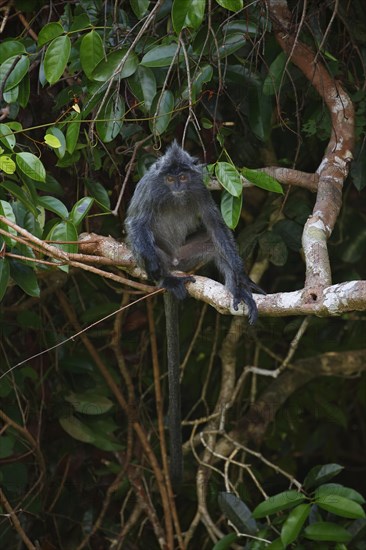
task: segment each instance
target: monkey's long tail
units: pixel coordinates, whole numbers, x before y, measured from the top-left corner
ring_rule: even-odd
[[[181,426],[181,409],[180,386],[180,375],[179,371],[180,361],[179,332],[178,300],[169,292],[164,293],[164,301],[166,325],[167,351],[168,382],[169,390],[169,417],[168,421],[170,445],[170,473],[172,485],[174,490],[178,489],[182,481],[183,471],[182,437]]]

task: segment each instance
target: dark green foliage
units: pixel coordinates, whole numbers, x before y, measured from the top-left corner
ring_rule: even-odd
[[[315,172],[331,132],[328,110],[301,72],[288,61],[275,39],[264,3],[244,3],[240,0],[150,1],[85,0],[52,2],[18,0],[0,11],[4,22],[0,45],[0,214],[41,240],[56,242],[61,252],[76,253],[78,235],[86,231],[121,239],[126,208],[136,183],[164,147],[176,138],[203,161],[225,190],[215,195],[227,224],[235,229],[240,251],[249,267],[257,260],[267,267],[260,285],[269,293],[302,289],[304,282],[304,261],[301,249],[302,228],[314,205],[314,195],[296,187],[288,189],[257,169],[270,164]],[[138,297],[131,288],[48,257],[0,221],[0,485],[24,532],[38,548],[89,548],[159,548],[159,528],[165,533],[166,513],[151,455],[162,464],[152,359],[153,334],[145,301],[117,314],[118,310]],[[272,419],[261,443],[261,453],[274,467],[240,449],[225,463],[217,455],[207,480],[207,510],[225,537],[213,543],[203,522],[195,530],[189,548],[228,549],[233,543],[251,550],[275,548],[365,550],[364,482],[366,374],[348,371],[347,377],[310,377],[304,385],[294,383],[282,403],[282,387],[272,394],[264,412],[255,405],[276,380],[252,374],[246,378],[224,420],[226,432],[247,436],[243,424],[249,417],[256,428],[266,415]],[[366,12],[363,1],[340,2],[334,20],[332,2],[304,3],[305,23],[300,34],[301,40],[316,49],[332,75],[341,81],[355,102],[357,142],[349,180],[345,184],[343,209],[329,243],[334,282],[365,278],[365,78],[363,62]],[[182,359],[187,355],[182,382],[182,412],[186,420],[209,419],[225,382],[222,378],[223,343],[233,329],[232,320],[193,300],[185,301],[181,316]],[[275,370],[287,355],[302,318],[261,318],[254,332],[240,336],[232,367],[238,380],[246,365]],[[365,348],[365,316],[348,313],[341,318],[313,318],[290,365],[300,359]],[[184,484],[176,503],[181,529],[188,532],[197,509],[197,460],[187,444]],[[163,406],[167,411],[162,297],[157,295],[154,306]],[[12,550],[20,548],[21,536],[2,501],[0,505],[0,546]],[[207,424],[183,426],[183,439],[192,443],[201,458],[203,449],[199,434]],[[277,469],[305,482],[300,494]],[[118,217],[114,211],[123,182],[125,186]],[[302,17],[292,1],[294,24]],[[232,483],[239,494],[228,493],[226,483]],[[242,190],[243,177],[255,186]],[[118,390],[128,405],[125,410],[117,396]],[[258,486],[271,497],[266,501]],[[137,427],[147,436],[139,439]],[[216,276],[208,267],[204,275]]]

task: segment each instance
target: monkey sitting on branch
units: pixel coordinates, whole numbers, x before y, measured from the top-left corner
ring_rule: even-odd
[[[232,293],[234,310],[243,301],[247,306],[249,323],[254,325],[258,314],[257,307],[252,295],[252,290],[263,294],[264,292],[250,279],[246,273],[232,233],[226,225],[216,204],[203,182],[203,166],[174,141],[163,156],[153,164],[137,185],[128,209],[126,221],[127,240],[137,262],[158,285],[168,291],[164,296],[167,341],[169,394],[170,469],[173,486],[177,488],[181,482],[183,465],[182,456],[181,416],[180,411],[178,301],[187,297],[186,283],[196,281],[192,275],[181,276],[173,275],[172,271],[189,271],[202,264],[212,260],[224,277],[226,288]]]

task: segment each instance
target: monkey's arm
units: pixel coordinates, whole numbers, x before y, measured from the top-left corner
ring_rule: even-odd
[[[213,243],[215,252],[213,258],[219,270],[225,276],[225,285],[233,295],[233,306],[236,311],[239,305],[242,301],[248,306],[248,317],[250,324],[254,324],[258,315],[257,307],[252,295],[252,290],[262,294],[265,293],[246,274],[242,260],[239,255],[233,234],[223,221],[221,214],[209,193],[206,199],[201,206],[201,215],[202,221]]]
[[[161,258],[159,257],[153,234],[149,226],[149,220],[136,217],[131,217],[126,219],[126,228],[128,236],[128,241],[138,265],[144,268],[150,279],[157,281],[163,276],[163,268]]]

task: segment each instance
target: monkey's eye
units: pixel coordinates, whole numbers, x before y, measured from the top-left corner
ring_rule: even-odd
[[[175,177],[170,175],[167,175],[166,178],[166,182],[169,184],[171,184],[175,182]]]
[[[179,176],[179,180],[182,182],[186,182],[188,181],[188,177],[187,174],[180,174]]]

